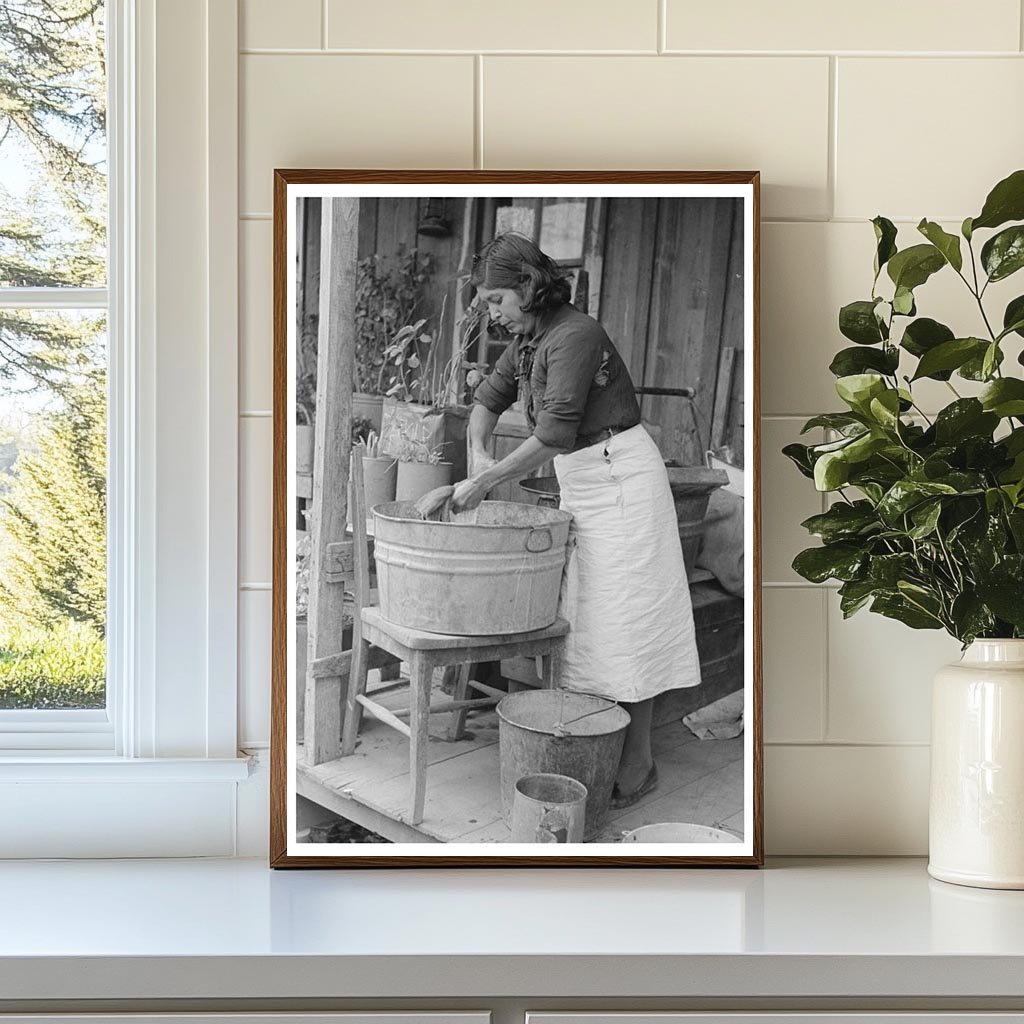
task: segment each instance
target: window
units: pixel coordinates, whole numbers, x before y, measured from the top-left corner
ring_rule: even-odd
[[[0,11],[0,229],[0,732],[15,738],[4,746],[37,746],[40,734],[50,734],[49,745],[106,749],[112,745],[107,695],[107,263],[107,56],[104,0],[1,0]]]
[[[584,267],[587,224],[594,215],[593,202],[585,197],[529,197],[525,198],[504,198],[496,200],[492,209],[493,221],[484,220],[485,235],[479,240],[482,244],[499,234],[510,231],[525,235],[537,243],[542,250],[566,270],[575,295],[579,272]],[[492,368],[508,342],[508,336],[501,330],[490,329],[481,335],[479,361]]]

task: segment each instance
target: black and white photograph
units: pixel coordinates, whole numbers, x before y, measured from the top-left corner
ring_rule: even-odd
[[[653,183],[610,174],[475,181],[472,175],[431,176],[278,170],[275,260],[275,813],[281,865],[423,863],[760,863],[761,835],[756,422],[757,174],[660,175]]]

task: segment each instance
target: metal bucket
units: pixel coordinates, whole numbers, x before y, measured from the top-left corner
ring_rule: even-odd
[[[729,477],[724,471],[700,466],[683,467],[666,466],[675,509],[687,575],[692,577],[704,530],[704,523],[711,492],[729,483]]]
[[[731,832],[696,823],[667,822],[646,825],[623,833],[622,843],[741,843],[742,838]]]
[[[548,773],[540,773],[521,777],[515,784],[511,821],[511,843],[550,843],[565,844],[583,842],[587,789],[583,784],[567,776]]]
[[[454,515],[450,522],[424,521],[412,502],[396,502],[377,506],[373,512],[381,616],[397,624],[436,633],[480,636],[523,632],[545,628],[555,622],[571,514],[517,503],[484,501],[474,510]]]
[[[586,838],[597,833],[606,814],[630,717],[623,707],[602,698],[563,690],[530,690],[508,695],[498,703],[500,767],[502,811],[506,824],[510,824],[516,782],[524,776],[539,773],[565,775],[583,784],[588,792],[585,811]]]

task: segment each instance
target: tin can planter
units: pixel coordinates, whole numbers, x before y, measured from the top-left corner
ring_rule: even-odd
[[[393,456],[362,457],[365,504],[368,517],[374,506],[394,501],[396,496],[398,469],[399,463]]]
[[[450,462],[428,463],[399,461],[397,465],[397,476],[395,501],[414,501],[436,488],[452,483],[454,465]]]
[[[984,888],[1024,889],[1024,716],[1024,639],[979,639],[969,646],[959,662],[939,670],[933,685],[928,873],[943,881]]]

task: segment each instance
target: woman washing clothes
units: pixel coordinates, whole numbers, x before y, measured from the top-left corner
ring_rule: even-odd
[[[569,284],[559,267],[528,238],[506,233],[494,239],[475,258],[471,281],[491,318],[515,335],[490,374],[477,388],[468,429],[472,476],[456,485],[451,500],[455,510],[473,509],[496,485],[520,479],[552,459],[561,491],[561,508],[573,514],[569,553],[559,611],[570,623],[559,685],[623,703],[631,716],[611,805],[627,807],[657,787],[657,771],[650,746],[654,696],[668,689],[698,685],[700,677],[690,597],[668,478],[659,450],[642,425],[633,382],[620,355],[600,324],[571,305]],[[533,435],[499,463],[490,459],[486,450],[499,416],[519,398]]]

